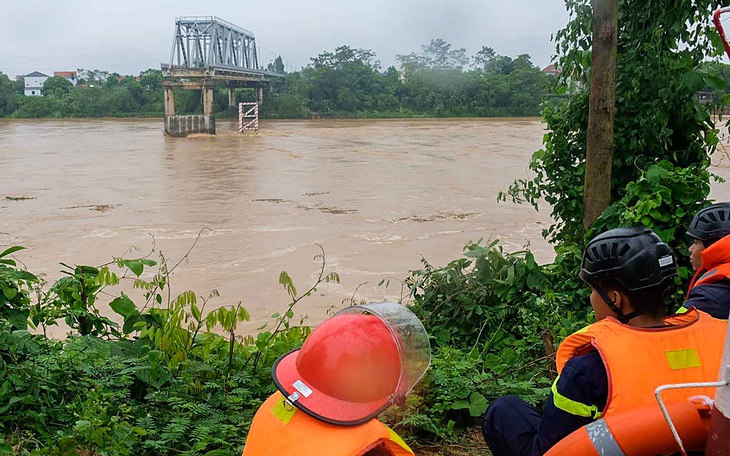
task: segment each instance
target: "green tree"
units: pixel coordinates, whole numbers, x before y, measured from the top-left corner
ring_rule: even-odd
[[[423,60],[428,68],[438,70],[462,70],[469,63],[465,48],[452,49],[451,44],[439,38],[440,39],[432,39],[429,44],[422,47],[423,51]]]
[[[326,114],[332,114],[340,112],[361,112],[377,108],[376,99],[382,85],[382,79],[379,74],[379,64],[373,52],[369,50],[351,48],[347,46],[340,46],[333,52],[325,52],[312,59],[312,63],[302,70],[302,74],[304,94],[310,101],[309,106],[311,110]]]
[[[147,90],[156,90],[162,88],[161,84],[164,79],[163,75],[161,70],[155,69],[148,69],[141,72],[139,76],[140,79],[139,84]]]
[[[444,40],[439,38],[430,40],[429,44],[422,46],[422,54],[417,54],[413,53],[402,55],[397,55],[396,59],[399,63],[401,67],[401,71],[407,76],[422,70],[449,71],[457,70],[461,71],[469,64],[469,59],[464,48],[452,49],[452,45]]]
[[[137,82],[135,78],[131,77],[126,77],[121,81],[121,86],[127,90],[132,97],[140,106],[144,104],[145,100],[144,95],[144,90],[140,82]]]
[[[615,148],[612,177],[612,204],[594,225],[595,229],[605,229],[621,224],[638,224],[652,227],[666,241],[683,253],[684,230],[694,212],[705,203],[709,190],[709,157],[717,145],[717,132],[707,107],[699,104],[695,93],[709,83],[718,82],[700,69],[704,59],[719,54],[714,44],[717,34],[709,21],[716,4],[707,0],[679,3],[669,0],[657,0],[649,10],[645,4],[622,0],[619,4],[619,22],[615,132]],[[533,155],[530,167],[536,174],[535,179],[519,181],[511,188],[512,196],[524,197],[536,206],[541,197],[551,206],[555,223],[545,233],[552,242],[582,244],[586,233],[582,225],[583,211],[583,186],[588,105],[588,90],[582,90],[569,97],[553,99],[544,106],[543,115],[549,131],[545,138],[544,147]],[[566,4],[572,18],[567,26],[556,34],[557,66],[562,70],[555,80],[557,93],[564,93],[572,83],[585,88],[589,87],[592,9],[589,0],[567,0]],[[655,184],[664,186],[666,191],[648,193],[640,197],[631,187],[650,176]],[[698,180],[689,188],[672,183],[679,174],[697,176]],[[654,165],[660,165],[665,171],[657,171]]]
[[[493,48],[486,46],[484,46],[474,55],[473,60],[474,67],[485,72],[489,72],[491,66],[497,57],[497,55]]]
[[[123,87],[115,87],[107,91],[104,95],[104,101],[110,108],[110,114],[131,114],[139,111],[140,105],[131,92],[127,88],[122,86]]]
[[[22,118],[32,118],[57,117],[58,115],[59,100],[53,97],[30,96],[22,98],[15,113],[16,116]]]
[[[66,94],[73,90],[73,85],[71,82],[60,76],[54,76],[47,79],[46,80],[43,85],[43,94],[46,96],[50,96],[61,97]]]
[[[8,76],[0,72],[0,117],[12,114],[17,108],[20,97],[16,90],[15,85],[8,77]]]
[[[120,84],[125,78],[118,73],[113,72],[106,74],[106,78],[102,82],[102,84],[105,88],[110,89]]]
[[[267,66],[267,71],[268,71],[280,74],[284,74],[285,70],[283,61],[281,57],[282,56],[277,56],[275,60]]]

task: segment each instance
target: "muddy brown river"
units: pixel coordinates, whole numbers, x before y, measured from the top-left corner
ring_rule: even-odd
[[[539,261],[549,261],[554,254],[539,234],[550,222],[548,206],[538,214],[530,206],[496,202],[496,195],[515,179],[527,177],[529,155],[540,147],[544,128],[537,119],[386,120],[364,121],[264,121],[259,135],[239,136],[232,123],[218,122],[219,135],[172,139],[162,135],[162,120],[0,121],[0,167],[4,175],[0,193],[0,248],[21,244],[29,249],[15,255],[32,271],[42,273],[49,282],[61,278],[59,262],[99,265],[121,256],[144,256],[154,247],[174,263],[181,259],[201,232],[197,245],[175,271],[172,284],[175,292],[191,289],[203,296],[215,289],[221,294],[209,302],[209,308],[242,302],[254,319],[243,331],[255,329],[273,313],[283,311],[289,301],[277,278],[286,269],[301,291],[313,283],[319,270],[317,243],[326,250],[326,270],[339,273],[342,282],[324,284],[297,306],[298,315],[309,315],[311,324],[323,320],[329,307],[341,307],[344,300],[401,299],[400,282],[425,259],[437,266],[459,257],[465,242],[497,237],[511,251],[529,244]],[[713,184],[713,198],[730,200],[729,184]],[[714,172],[730,179],[730,165],[718,155]],[[377,285],[384,279],[391,281],[388,287]]]

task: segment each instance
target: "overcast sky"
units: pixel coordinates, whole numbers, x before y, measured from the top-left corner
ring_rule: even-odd
[[[263,66],[281,54],[288,70],[297,70],[309,63],[310,58],[343,44],[373,50],[384,67],[394,64],[396,55],[417,52],[431,39],[441,38],[451,43],[453,48],[464,47],[471,56],[484,45],[493,47],[498,54],[514,57],[523,53],[530,54],[534,63],[542,68],[549,63],[555,47],[550,40],[551,34],[566,24],[568,17],[562,0],[265,0],[257,2],[237,0],[64,0],[0,0],[0,71],[12,77],[38,70],[50,75],[53,70],[100,69],[126,74],[137,74],[146,68],[160,68],[160,63],[169,61],[175,17],[196,15],[220,17],[254,33],[260,50],[259,59]]]

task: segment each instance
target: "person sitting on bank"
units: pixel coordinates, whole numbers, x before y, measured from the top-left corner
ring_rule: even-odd
[[[314,329],[301,348],[280,357],[273,366],[272,376],[278,391],[266,400],[254,417],[242,456],[294,455],[303,456],[402,456],[413,455],[412,451],[398,435],[377,419],[378,415],[394,404],[400,404],[425,373],[430,362],[430,348],[428,336],[421,322],[407,307],[389,301],[346,308]]]
[[[677,270],[669,247],[651,230],[644,228],[618,228],[598,235],[586,246],[579,275],[591,288],[590,302],[598,321],[570,336],[559,346],[556,362],[559,375],[553,385],[541,416],[535,409],[517,397],[505,396],[493,402],[484,416],[482,429],[485,440],[495,456],[517,456],[542,455],[562,439],[583,426],[601,417],[607,417],[643,406],[656,405],[654,391],[663,384],[706,381],[716,378],[719,370],[727,322],[719,320],[693,308],[680,315],[665,316],[665,300]],[[684,395],[704,394],[713,397],[714,389],[676,390],[667,395],[670,400],[684,400]]]
[[[686,312],[688,308],[694,307],[707,313],[716,318],[727,319],[730,313],[730,202],[723,202],[714,204],[698,212],[690,224],[688,234],[695,240],[689,247],[691,265],[696,272],[688,290],[686,300],[677,313]]]

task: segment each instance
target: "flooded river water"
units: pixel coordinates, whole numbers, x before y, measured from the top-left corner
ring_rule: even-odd
[[[437,266],[459,257],[466,241],[499,237],[509,250],[530,244],[539,261],[549,261],[554,253],[539,234],[550,222],[547,205],[540,214],[527,205],[497,202],[495,197],[515,179],[527,177],[529,155],[541,145],[543,127],[537,119],[322,121],[268,121],[257,136],[238,136],[233,124],[219,123],[219,134],[213,137],[167,138],[162,135],[162,120],[0,121],[0,166],[4,174],[0,194],[0,247],[23,245],[29,249],[16,255],[31,271],[44,273],[49,282],[61,277],[59,262],[98,265],[138,248],[126,257],[146,255],[153,246],[174,263],[184,256],[202,229],[202,236],[186,260],[174,271],[173,291],[191,289],[203,296],[215,288],[221,295],[210,302],[211,307],[243,302],[254,318],[247,328],[252,330],[273,313],[284,310],[289,299],[277,280],[281,270],[287,270],[301,291],[316,279],[320,264],[313,259],[321,245],[326,251],[327,270],[340,273],[341,284],[327,283],[298,305],[298,313],[310,315],[313,324],[325,318],[325,309],[354,296],[356,300],[399,299],[402,290],[397,280],[405,278],[410,270],[419,268],[422,256]],[[729,200],[728,184],[713,184],[714,197]],[[730,172],[727,160],[714,170],[728,179]],[[391,279],[389,288],[377,285],[382,279]]]

